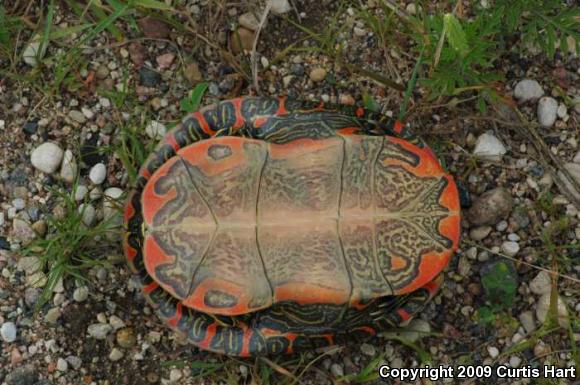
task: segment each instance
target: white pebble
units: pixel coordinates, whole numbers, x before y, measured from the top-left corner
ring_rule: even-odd
[[[551,278],[549,273],[545,271],[540,271],[532,280],[529,284],[530,291],[537,295],[542,295],[551,292]]]
[[[239,16],[238,21],[241,26],[250,30],[255,31],[259,28],[259,21],[255,14],[255,12],[247,12]]]
[[[95,223],[96,219],[96,211],[94,207],[90,204],[81,204],[78,209],[78,211],[81,215],[82,217],[82,221],[86,226],[90,227]]]
[[[551,298],[551,293],[547,293],[542,295],[538,301],[536,311],[536,316],[541,323],[543,323],[546,321],[550,306]],[[568,311],[566,306],[562,298],[558,296],[557,309],[557,316],[559,325],[565,328],[567,328],[569,324]]]
[[[521,364],[522,363],[522,359],[518,356],[514,356],[516,355],[512,356],[511,356],[509,361],[510,367],[514,368],[518,368]]]
[[[78,185],[75,191],[75,200],[78,202],[84,200],[88,192],[88,188],[84,185]]]
[[[336,377],[340,377],[344,376],[344,371],[343,367],[339,364],[337,363],[333,363],[330,368],[331,373]]]
[[[67,149],[64,154],[62,161],[60,173],[60,177],[66,182],[71,183],[73,182],[76,176],[77,172],[77,164],[74,157],[72,151]]]
[[[109,324],[114,328],[112,329],[118,330],[123,328],[126,326],[123,320],[118,317],[114,315],[112,315],[109,319]]]
[[[86,118],[90,120],[93,119],[94,115],[94,112],[90,109],[86,107],[82,107],[81,110],[83,114]]]
[[[565,104],[561,103],[558,107],[557,112],[558,117],[562,119],[566,117],[567,115],[567,108]]]
[[[111,107],[111,103],[109,99],[103,97],[99,99],[99,103],[103,108],[107,109]]]
[[[511,257],[516,255],[520,249],[518,242],[506,241],[502,243],[501,248],[502,252],[507,255]]]
[[[536,326],[533,313],[530,311],[523,311],[519,316],[519,318],[520,322],[527,333],[531,333],[532,332],[536,329]]]
[[[161,123],[157,121],[152,121],[146,126],[145,131],[148,136],[153,139],[161,139],[165,134],[167,130],[165,126]]]
[[[77,288],[76,288],[73,294],[73,299],[77,302],[81,302],[85,301],[88,297],[89,293],[89,288],[86,286],[82,286]]]
[[[508,222],[504,220],[498,222],[496,226],[496,230],[500,232],[502,232],[506,230],[508,226]]]
[[[104,190],[103,211],[103,220],[109,220],[119,214],[119,221],[121,218],[118,208],[123,204],[119,201],[123,194],[123,190],[117,187],[112,187]]]
[[[124,355],[122,351],[119,349],[115,347],[111,350],[111,351],[109,355],[109,359],[114,362],[118,361],[123,358]]]
[[[539,123],[544,127],[549,128],[555,123],[557,116],[558,102],[554,98],[550,97],[543,97],[538,101],[537,114]]]
[[[478,157],[485,160],[496,161],[500,161],[503,155],[508,151],[502,142],[490,132],[486,132],[478,137],[473,154]]]
[[[26,205],[24,199],[20,198],[17,198],[12,201],[12,205],[16,210],[20,210],[24,209]]]
[[[31,162],[34,167],[39,170],[45,173],[50,174],[56,171],[60,165],[64,154],[63,150],[57,145],[51,142],[45,142],[32,151],[31,158]]]
[[[2,324],[0,328],[0,334],[3,340],[8,343],[14,342],[16,340],[17,332],[16,325],[12,322],[9,321]]]
[[[489,356],[494,359],[498,357],[499,356],[499,352],[498,348],[497,348],[493,346],[488,346],[487,349]]]
[[[91,324],[88,328],[88,334],[92,337],[96,339],[105,339],[109,333],[114,329],[111,325],[102,323],[97,323],[99,324]]]
[[[68,364],[66,360],[62,358],[58,358],[56,367],[58,371],[62,372],[66,372],[68,368]]]
[[[102,163],[96,163],[91,169],[89,173],[89,178],[91,182],[97,185],[103,183],[106,177],[106,166]]]
[[[544,92],[542,88],[539,83],[535,80],[531,79],[526,79],[519,81],[514,90],[514,95],[520,102],[524,102],[537,99],[543,96]]]
[[[170,373],[169,378],[170,382],[175,382],[181,379],[183,375],[182,371],[180,369],[174,368],[170,370]]]
[[[22,56],[24,62],[30,66],[35,67],[38,63],[38,58],[42,58],[46,50],[45,47],[41,47],[42,43],[42,39],[41,35],[35,35],[28,44],[23,51]]]
[[[273,14],[280,15],[288,12],[292,9],[290,4],[288,0],[270,0],[271,2],[271,10]]]

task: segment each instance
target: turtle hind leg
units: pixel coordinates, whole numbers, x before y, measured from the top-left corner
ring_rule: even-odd
[[[385,303],[379,303],[376,310],[370,313],[371,317],[381,330],[404,325],[420,312],[425,306],[437,293],[443,282],[443,277],[441,274],[420,288],[410,293],[403,296],[396,296],[393,304]]]
[[[382,331],[393,329],[403,326],[421,311],[425,306],[437,293],[443,282],[443,277],[441,274],[420,288],[410,293],[400,296],[386,296],[378,299],[369,305],[368,307],[357,313],[353,312],[345,321],[345,329],[344,338],[354,338],[360,340],[367,339]]]
[[[201,349],[232,356],[244,357],[263,356],[292,353],[305,347],[313,347],[294,333],[259,327],[252,321],[253,315],[241,316],[223,316],[211,315],[188,308],[161,288],[154,281],[143,288],[145,297],[161,320],[181,337]]]

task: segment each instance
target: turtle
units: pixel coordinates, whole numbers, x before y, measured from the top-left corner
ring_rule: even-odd
[[[381,332],[406,323],[423,309],[442,284],[442,273],[458,246],[460,230],[460,207],[457,187],[452,176],[445,171],[432,150],[399,121],[362,107],[321,103],[284,98],[246,96],[219,102],[190,114],[165,135],[141,167],[124,209],[124,251],[131,271],[139,277],[145,297],[164,323],[200,349],[240,357],[276,355],[369,339]]]

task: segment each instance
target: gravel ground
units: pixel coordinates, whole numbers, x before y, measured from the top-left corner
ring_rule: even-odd
[[[149,147],[184,114],[178,106],[195,84],[205,81],[209,84],[203,104],[254,92],[251,79],[244,78],[236,67],[222,59],[217,50],[197,39],[181,37],[169,26],[149,18],[138,18],[139,30],[129,29],[127,42],[119,43],[103,32],[82,49],[82,64],[72,71],[74,81],[66,82],[55,92],[43,92],[56,70],[50,60],[39,70],[44,71],[36,85],[0,76],[0,385],[99,384],[256,384],[267,383],[259,371],[264,366],[274,373],[270,383],[289,380],[281,368],[300,369],[320,355],[309,353],[272,364],[251,360],[233,360],[200,351],[185,344],[159,322],[141,296],[139,285],[126,268],[117,237],[101,233],[91,246],[107,264],[87,268],[84,281],[69,277],[57,283],[47,303],[33,313],[48,279],[48,270],[41,267],[40,254],[25,254],[23,250],[55,232],[54,218],[65,223],[67,210],[58,192],[71,193],[82,214],[80,226],[88,230],[118,217],[114,202],[122,202],[130,177],[120,157],[110,149],[119,147],[124,126],[137,130],[137,138]],[[360,374],[373,360],[395,367],[417,367],[428,358],[430,365],[473,364],[504,364],[512,367],[575,366],[571,350],[579,339],[579,267],[576,246],[580,237],[579,212],[570,193],[565,193],[545,166],[531,136],[522,135],[521,124],[502,124],[503,116],[493,107],[483,116],[469,103],[420,110],[409,123],[433,146],[462,187],[463,233],[459,252],[445,272],[445,287],[404,333],[392,333],[364,344],[346,346],[315,361],[301,378],[301,383],[334,384],[340,376]],[[549,153],[580,182],[579,126],[580,100],[580,63],[576,55],[559,54],[552,60],[514,55],[501,63],[508,79],[497,87],[534,126]],[[262,31],[257,55],[260,93],[360,105],[366,92],[388,113],[397,113],[403,95],[348,71],[328,57],[308,49],[276,59],[281,50],[302,36],[300,30],[273,14]],[[210,7],[194,0],[187,10],[215,40],[212,45],[240,51],[229,30],[238,23],[246,27],[239,32],[242,47],[250,48],[258,21],[241,6]],[[340,17],[348,62],[368,68],[382,69],[385,59],[370,31],[348,10]],[[303,25],[314,28],[335,12],[331,1],[309,2],[295,2],[296,9],[273,9],[284,15],[297,13]],[[408,80],[414,63],[407,57],[390,56],[393,72]],[[65,9],[57,7],[53,23],[63,28],[76,22]],[[558,319],[549,330],[545,324],[551,297],[558,298]],[[497,311],[489,304],[498,296],[510,296],[508,287],[513,287],[513,301]],[[47,57],[63,51],[75,40],[73,36],[48,47]],[[16,65],[21,74],[32,70],[35,58],[25,55]],[[521,379],[496,383],[535,384],[535,380]],[[474,380],[454,380],[443,383],[475,384]],[[496,288],[497,272],[506,268]],[[433,382],[419,381],[394,383],[428,384]],[[572,384],[572,378],[555,383]],[[9,64],[0,58],[0,68]],[[304,48],[315,43],[305,40]]]

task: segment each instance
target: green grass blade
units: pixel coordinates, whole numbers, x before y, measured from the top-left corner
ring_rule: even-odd
[[[416,84],[418,76],[418,71],[421,65],[424,51],[424,46],[419,55],[419,57],[415,65],[412,73],[411,78],[407,86],[401,106],[398,119],[403,122],[407,111],[407,106],[411,96]]]
[[[163,10],[167,11],[173,9],[168,5],[162,2],[154,0],[133,0],[131,3],[132,6],[135,6],[150,9]]]
[[[54,0],[51,1],[48,7],[48,11],[45,24],[40,47],[37,53],[37,62],[43,57],[47,47],[50,40],[51,28],[53,22],[54,12]]]

